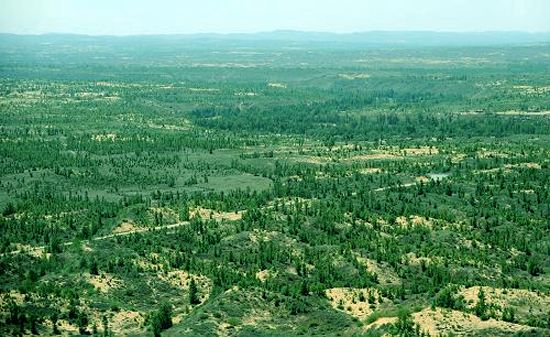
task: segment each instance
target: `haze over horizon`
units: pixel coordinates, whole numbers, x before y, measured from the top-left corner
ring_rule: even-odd
[[[352,0],[326,1],[320,4],[313,0],[291,1],[214,0],[195,3],[174,0],[144,1],[123,0],[114,2],[106,0],[84,1],[60,0],[3,0],[0,4],[0,33],[30,34],[63,33],[98,35],[188,34],[203,33],[251,33],[284,30],[343,33],[374,31],[428,31],[461,32],[505,31],[550,32],[550,1],[538,0],[452,0],[448,1],[422,0],[412,2],[404,0],[370,1],[356,1]]]

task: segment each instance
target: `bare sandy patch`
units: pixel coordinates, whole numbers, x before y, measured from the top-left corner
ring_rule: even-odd
[[[287,85],[282,83],[272,82],[271,82],[267,84],[269,86],[267,87],[277,88],[286,89],[287,87]]]
[[[340,76],[338,77],[348,80],[362,79],[366,79],[370,78],[370,75],[366,73],[342,73],[337,75]]]
[[[220,90],[221,89],[213,88],[188,88],[189,91],[194,92],[219,92]]]
[[[429,257],[418,257],[414,252],[410,252],[403,256],[403,259],[408,262],[406,263],[409,265],[419,265],[422,263],[428,264],[428,263],[432,262],[433,259]]]
[[[406,148],[401,150],[407,155],[419,156],[424,155],[434,155],[439,154],[439,152],[438,148],[434,147],[426,146],[421,146],[423,147],[411,148]]]
[[[415,178],[416,181],[422,183],[428,183],[430,180],[430,178],[425,176],[419,176]]]
[[[412,215],[407,218],[408,217],[401,216],[396,218],[396,223],[400,226],[406,228],[414,226],[419,227],[433,228],[433,221],[430,219],[420,216],[416,215]]]
[[[45,247],[41,246],[32,246],[27,244],[23,244],[17,243],[16,245],[15,243],[16,251],[22,252],[28,254],[28,255],[36,258],[41,259],[43,258],[48,259],[51,257],[51,253],[46,252],[46,251]]]
[[[255,275],[257,277],[255,278],[263,282],[275,276],[276,273],[267,269],[263,270],[258,271]]]
[[[169,283],[174,287],[181,289],[185,293],[189,292],[189,288],[191,279],[195,281],[198,289],[200,302],[203,303],[208,299],[212,286],[212,282],[206,276],[190,274],[184,271],[180,270],[169,271],[166,275],[159,275],[159,278]]]
[[[259,96],[259,94],[254,92],[236,92],[235,91],[234,96],[248,96],[250,97]]]
[[[378,292],[376,289],[362,288],[364,289],[356,288],[333,288],[325,290],[325,294],[330,302],[332,307],[348,314],[361,320],[366,318],[374,312],[378,303]],[[368,298],[373,295],[373,303],[369,303]]]
[[[84,277],[86,281],[92,285],[98,290],[103,293],[108,293],[112,288],[116,288],[122,286],[122,280],[115,278],[111,275],[107,273],[100,273],[100,275],[95,275],[85,274]]]
[[[494,113],[498,115],[513,116],[548,116],[550,115],[550,111],[528,111],[508,110],[510,111],[504,111],[496,112]]]
[[[362,174],[368,175],[369,174],[375,174],[381,172],[381,169],[379,168],[364,168],[359,171]]]
[[[451,332],[457,336],[461,336],[474,331],[481,331],[487,329],[494,329],[509,333],[513,333],[530,329],[529,327],[491,319],[483,321],[478,317],[474,315],[453,310],[436,308],[438,309],[434,310],[427,308],[419,312],[412,314],[414,321],[420,325],[421,329],[435,336]]]
[[[383,265],[373,260],[365,258],[360,256],[356,256],[357,261],[358,261],[366,266],[368,271],[376,273],[378,277],[378,281],[383,285],[396,284],[400,284],[401,281],[399,277],[392,267],[388,265]]]
[[[371,154],[367,154],[352,156],[348,158],[346,158],[346,160],[351,161],[362,161],[373,160],[394,159],[400,157],[399,155],[390,153],[373,153]]]
[[[550,86],[541,86],[521,85],[516,85],[512,87],[520,92],[520,93],[525,94],[541,94],[550,93]]]
[[[123,221],[123,222],[113,229],[112,232],[114,234],[126,233],[136,231],[134,230],[140,229],[131,221]]]
[[[64,320],[59,320],[58,323],[59,330],[65,332],[69,334],[67,335],[73,335],[78,334],[78,327],[69,323],[68,321]]]
[[[219,212],[211,209],[200,207],[196,207],[190,211],[190,217],[199,216],[203,219],[212,219],[218,221],[226,220],[229,221],[236,221],[242,219],[243,211],[231,212]]]
[[[183,120],[181,124],[183,125],[165,124],[159,124],[151,122],[150,121],[147,125],[148,127],[154,129],[159,129],[177,131],[187,131],[191,129],[191,122],[188,120]]]
[[[117,335],[123,335],[136,334],[141,333],[143,329],[142,327],[144,323],[144,318],[140,312],[135,311],[131,311],[121,310],[114,315],[110,320],[109,325],[112,331]]]
[[[542,308],[550,308],[550,296],[543,293],[539,293],[523,289],[508,289],[487,287],[483,287],[487,304],[495,304],[499,309],[508,306],[518,306],[525,305]],[[477,286],[468,288],[462,289],[459,293],[463,295],[468,307],[472,308],[478,303],[478,297],[481,287]]]
[[[114,133],[108,133],[106,134],[102,134],[92,135],[91,138],[93,141],[102,142],[110,141],[113,142],[118,138],[118,135]]]
[[[368,330],[378,328],[384,325],[393,324],[397,322],[399,318],[395,317],[382,317],[364,327],[367,332]]]

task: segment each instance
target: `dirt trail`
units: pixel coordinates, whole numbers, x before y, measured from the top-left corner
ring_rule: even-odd
[[[89,240],[82,240],[81,242],[85,244],[94,241],[99,241],[122,236],[125,236],[138,233],[149,232],[161,230],[166,229],[171,229],[190,224],[188,220],[181,222],[169,225],[152,227],[144,228],[138,228],[128,231],[101,236],[95,237]],[[1,254],[0,256],[4,256],[8,254],[14,255],[19,254],[25,252],[42,252],[46,250],[46,246],[35,246],[27,249],[21,250],[17,250]],[[62,243],[64,247],[73,245],[73,241]]]
[[[137,228],[127,231],[105,235],[103,236],[95,237],[89,240],[82,240],[81,242],[85,244],[94,241],[106,240],[111,238],[129,235],[139,233],[161,230],[166,229],[171,229],[190,224],[189,221],[184,221],[169,225],[152,227],[142,228]],[[34,247],[30,247],[27,249],[22,249],[0,254],[2,257],[8,254],[14,255],[19,254],[23,252],[35,252],[37,255],[41,252],[45,252],[46,246],[36,246]],[[414,186],[418,183],[416,182],[412,182],[394,186],[396,185],[373,189],[374,192],[379,192],[387,190],[393,188],[404,188]],[[294,200],[290,200],[283,203],[287,206],[294,204]],[[73,241],[62,243],[62,246],[69,246],[73,245]],[[274,208],[274,206],[268,206],[265,208]]]

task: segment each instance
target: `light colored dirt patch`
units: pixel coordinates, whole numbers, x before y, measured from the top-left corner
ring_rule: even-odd
[[[254,92],[236,92],[235,91],[234,96],[247,96],[251,97],[255,96],[259,96],[259,94]]]
[[[91,139],[98,142],[104,142],[109,141],[114,142],[118,138],[117,134],[113,133],[109,133],[105,134],[101,134],[93,135],[92,134]]]
[[[420,156],[423,155],[435,155],[439,153],[439,151],[437,148],[433,147],[425,146],[421,146],[423,147],[413,148],[406,148],[402,150],[406,155]]]
[[[399,155],[388,153],[375,153],[371,154],[366,154],[353,156],[345,159],[345,160],[350,161],[362,161],[373,160],[394,159],[400,157]]]
[[[102,293],[107,293],[113,288],[117,288],[122,284],[122,280],[115,278],[111,275],[107,273],[102,273],[99,275],[95,275],[85,274],[84,277],[88,283],[92,285]]]
[[[24,296],[20,292],[15,290],[12,290],[8,293],[0,294],[0,307],[2,306],[6,303],[10,302],[9,299],[11,298],[12,301],[19,305],[23,304],[24,302]]]
[[[258,324],[271,318],[271,313],[268,311],[264,310],[258,311],[260,310],[253,310],[252,312],[245,317],[244,317],[243,321],[243,325],[248,325],[257,326]]]
[[[191,123],[189,120],[185,120],[181,123],[184,125],[163,124],[158,124],[151,122],[147,124],[149,128],[158,129],[168,130],[181,131],[187,131],[191,129]]]
[[[420,216],[416,215],[412,215],[407,218],[403,216],[397,217],[396,219],[396,223],[400,226],[406,228],[413,226],[420,227],[433,228],[433,221],[430,219]]]
[[[370,78],[370,75],[366,73],[341,73],[343,74],[338,74],[339,77],[348,80],[362,79],[366,79]]]
[[[157,259],[153,256],[152,256],[148,259],[142,257],[132,260],[132,262],[144,271],[151,272],[155,272],[162,271],[164,267],[163,262],[162,264],[163,261]]]
[[[94,249],[87,244],[85,243],[83,244],[82,245],[82,251],[87,252],[92,252],[93,250]]]
[[[381,169],[379,168],[364,168],[359,171],[362,174],[368,175],[369,174],[373,174],[381,172]]]
[[[417,176],[415,180],[418,182],[424,183],[428,183],[430,180],[430,178],[425,176],[419,176],[418,178]]]
[[[426,331],[432,335],[437,336],[441,334],[452,332],[457,336],[461,336],[474,331],[481,331],[487,329],[496,329],[504,332],[511,333],[529,329],[529,327],[524,326],[491,319],[483,321],[476,316],[458,311],[438,308],[434,310],[427,308],[412,315],[415,322],[420,325],[421,330]]]
[[[68,321],[64,320],[59,320],[58,323],[58,325],[60,332],[65,332],[69,334],[67,335],[73,335],[78,333],[78,327],[69,323]]]
[[[514,169],[521,168],[536,169],[538,170],[543,169],[541,165],[537,163],[521,163],[517,164],[506,164],[502,167],[490,169],[480,170],[475,171],[474,173],[490,173],[497,172],[501,170],[505,173],[509,173],[510,172]]]
[[[327,163],[331,161],[331,159],[330,157],[322,156],[309,156],[307,157],[300,157],[296,159],[296,161],[313,164],[323,164]]]
[[[520,116],[548,116],[550,115],[550,111],[523,111],[509,110],[511,111],[506,111],[496,112],[497,115]]]
[[[133,222],[129,221],[125,221],[123,222],[113,229],[112,233],[114,234],[118,234],[123,233],[132,232],[138,229],[139,227],[136,226]]]
[[[526,85],[516,85],[512,87],[520,92],[520,93],[525,94],[541,94],[550,93],[550,86],[539,86],[541,87]]]
[[[257,279],[261,281],[262,282],[264,282],[269,279],[275,276],[275,273],[267,269],[259,271],[255,274],[255,275]]]
[[[233,212],[220,212],[212,210],[207,208],[197,207],[197,208],[190,210],[190,217],[199,216],[203,219],[213,219],[217,221],[227,220],[228,221],[236,221],[242,219],[243,211]]]
[[[168,207],[151,207],[149,210],[152,215],[162,215],[163,223],[164,224],[171,224],[175,223],[179,221],[179,217],[178,213],[174,210]]]
[[[377,274],[379,282],[383,285],[396,284],[400,284],[401,280],[397,274],[391,266],[384,266],[380,264],[373,260],[369,259],[356,255],[356,259],[361,263],[364,264],[369,272],[373,272]]]
[[[325,291],[327,297],[330,301],[332,307],[348,314],[361,320],[366,318],[374,312],[378,303],[378,293],[376,289],[370,289],[366,288],[362,289],[356,288],[332,288]],[[376,299],[372,305],[368,303],[369,294],[373,294]],[[360,301],[360,294],[363,293],[364,301]]]
[[[501,308],[507,306],[511,306],[523,304],[527,304],[530,306],[541,308],[550,308],[550,296],[542,293],[538,293],[523,289],[507,289],[487,287],[483,287],[485,294],[487,304],[493,304]],[[468,288],[463,289],[459,292],[463,295],[468,307],[472,308],[478,303],[478,295],[481,288],[478,286]]]
[[[140,312],[134,311],[129,311],[121,310],[114,315],[110,320],[109,325],[112,331],[117,335],[125,335],[141,333],[143,329],[141,327],[144,322],[144,318]]]
[[[45,247],[40,246],[36,246],[36,247],[30,245],[17,243],[16,245],[15,243],[16,251],[27,253],[30,256],[40,259],[45,258],[45,259],[49,259],[51,257],[51,253],[47,253],[45,250]]]
[[[214,88],[188,88],[189,91],[194,92],[216,92],[220,91],[220,89]]]
[[[519,167],[524,167],[528,168],[537,169],[539,170],[542,169],[541,165],[537,163],[521,163],[523,164],[518,164]]]
[[[414,252],[410,252],[405,255],[405,259],[407,260],[409,265],[420,265],[422,262],[427,264],[431,262],[432,260],[432,258],[426,257],[417,257],[415,253]]]
[[[197,285],[199,292],[199,297],[201,304],[208,299],[212,285],[210,279],[204,276],[200,275],[193,275],[181,270],[175,270],[167,273],[167,275],[159,275],[159,278],[167,282],[173,286],[180,289],[186,293],[189,291],[189,287],[191,279],[194,279]]]
[[[286,89],[287,87],[287,85],[282,83],[270,82],[269,84],[268,82],[268,87],[277,88]]]
[[[397,322],[399,318],[395,317],[382,317],[364,327],[366,331],[370,329],[378,328],[384,325],[393,324]]]

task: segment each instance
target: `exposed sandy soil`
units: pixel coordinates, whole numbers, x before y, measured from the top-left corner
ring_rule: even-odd
[[[360,256],[356,256],[358,261],[366,266],[368,271],[376,273],[378,277],[379,282],[383,285],[394,284],[400,284],[401,280],[397,274],[391,266],[384,266],[380,264],[373,260],[368,259]]]
[[[190,210],[190,217],[199,216],[203,219],[213,219],[217,221],[227,220],[228,221],[234,221],[242,219],[243,211],[233,212],[220,212],[206,208],[198,207],[197,208]]]
[[[287,87],[287,85],[282,83],[270,82],[269,84],[268,82],[268,87],[279,88],[286,89]]]
[[[437,336],[440,334],[452,332],[457,336],[461,336],[468,332],[490,329],[497,329],[502,331],[511,333],[531,329],[525,326],[491,319],[483,321],[476,316],[458,311],[438,308],[434,310],[427,308],[412,315],[415,322],[419,324],[422,330],[426,331],[433,336]]]
[[[118,138],[117,134],[113,133],[110,133],[106,134],[100,134],[94,135],[90,138],[93,140],[98,142],[102,142],[109,141],[114,142]]]
[[[420,265],[423,260],[426,263],[428,263],[432,261],[432,258],[426,257],[417,257],[415,253],[413,252],[411,252],[406,254],[406,259],[408,260],[408,264],[411,265]]]
[[[271,271],[267,269],[259,271],[255,275],[257,279],[263,282],[273,277],[274,275],[275,274]]]
[[[407,155],[419,156],[424,155],[434,155],[439,154],[439,152],[438,148],[426,146],[421,146],[423,147],[413,148],[406,148],[401,150]]]
[[[419,176],[418,178],[417,176],[415,180],[418,182],[424,183],[428,183],[430,180],[430,178],[425,176]]]
[[[493,304],[500,308],[508,306],[521,307],[550,308],[550,296],[545,294],[531,291],[524,289],[505,289],[499,288],[483,287],[485,294],[486,302],[489,304]],[[472,308],[478,303],[478,294],[480,290],[480,286],[475,286],[463,289],[459,293],[463,295],[468,307]]]
[[[139,312],[135,311],[129,311],[121,310],[114,315],[109,321],[109,326],[116,336],[123,335],[137,334],[142,332],[143,328],[141,328],[144,322],[144,317]]]
[[[379,168],[365,168],[358,171],[362,174],[373,174],[381,172],[381,169]]]
[[[216,92],[220,91],[220,89],[214,88],[188,88],[189,91],[194,92]]]
[[[366,288],[362,289],[356,288],[334,288],[325,290],[325,293],[333,308],[344,312],[361,320],[366,318],[374,312],[378,303],[378,293],[376,289],[370,289]],[[369,296],[369,293],[372,293],[376,299],[374,304],[369,304],[368,300]],[[359,301],[359,293],[363,293],[365,299],[363,302]]]
[[[416,215],[412,215],[414,216],[409,216],[408,218],[401,216],[396,218],[396,222],[399,226],[404,227],[409,227],[413,226],[422,227],[433,228],[433,221],[424,217]]]
[[[536,87],[538,86],[522,85],[516,85],[512,88],[517,89],[520,93],[525,94],[541,94],[550,93],[550,86],[542,86]]]
[[[107,293],[113,288],[117,288],[122,284],[122,280],[114,278],[113,276],[107,273],[102,273],[99,275],[95,275],[85,274],[84,277],[88,283],[92,285],[102,293]]]
[[[194,279],[197,285],[199,292],[199,297],[201,304],[208,299],[212,285],[210,279],[204,276],[200,275],[193,275],[181,270],[175,270],[167,273],[167,275],[161,274],[160,273],[159,278],[169,283],[173,286],[180,289],[186,293],[189,291],[189,287],[191,279]]]
[[[510,164],[506,164],[502,167],[492,168],[494,169],[478,170],[473,172],[476,173],[488,173],[497,172],[501,170],[505,173],[509,173],[510,172],[514,169],[520,168],[537,169],[539,170],[543,168],[542,167],[539,163],[535,163],[527,162],[528,163]]]
[[[24,252],[31,256],[39,259],[44,258],[49,259],[51,255],[51,253],[47,253],[44,246],[38,246],[34,247],[30,245],[17,243],[16,245],[15,243],[16,251]]]
[[[121,233],[125,233],[134,231],[139,228],[132,222],[130,221],[125,221],[123,222],[113,229],[112,233],[117,234]]]
[[[382,317],[364,327],[365,329],[363,330],[367,331],[370,329],[372,329],[380,327],[384,325],[390,324],[394,324],[399,319],[396,317]]]
[[[511,115],[530,116],[548,116],[550,115],[550,111],[520,111],[510,110],[512,111],[508,111],[496,112],[497,115]]]
[[[148,210],[154,215],[155,214],[162,214],[163,218],[163,223],[174,223],[180,220],[178,214],[175,210],[168,207],[152,207]]]
[[[400,157],[400,155],[389,153],[375,153],[371,154],[366,154],[353,156],[344,160],[351,161],[360,161],[373,160],[394,159]]]
[[[365,79],[370,78],[370,75],[366,73],[341,73],[343,74],[338,74],[339,77],[348,80],[361,79]]]
[[[0,294],[0,306],[4,305],[4,303],[9,302],[7,298],[11,298],[16,304],[20,305],[24,303],[24,297],[20,292],[15,290],[12,290],[8,293],[6,293]]]
[[[69,334],[67,335],[71,335],[78,334],[78,327],[69,323],[68,321],[64,320],[59,320],[58,323],[59,330],[62,332],[65,332]],[[51,322],[50,325],[51,327]]]

